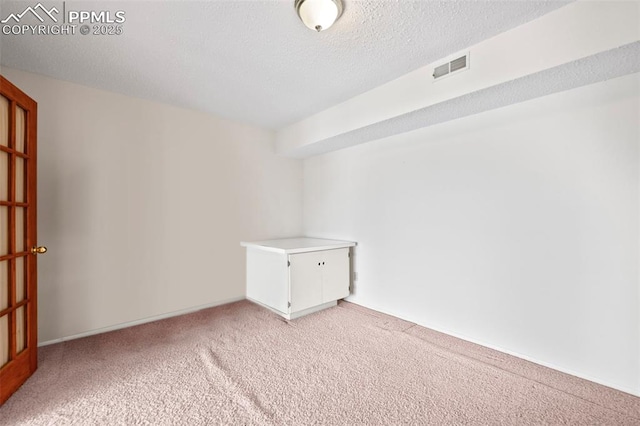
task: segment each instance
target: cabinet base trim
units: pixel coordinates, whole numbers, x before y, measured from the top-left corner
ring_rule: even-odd
[[[285,315],[285,318],[290,319],[294,319],[313,313],[317,312],[324,309],[332,307],[337,305],[337,301],[332,301],[326,303],[309,308],[300,311],[294,312],[288,315]]]
[[[333,301],[329,302],[299,311],[288,314],[280,311],[264,304],[254,299],[247,297],[247,301],[248,300],[277,314],[283,317],[288,320],[292,320],[313,313],[317,312],[324,309],[332,307],[337,305],[337,301]]]

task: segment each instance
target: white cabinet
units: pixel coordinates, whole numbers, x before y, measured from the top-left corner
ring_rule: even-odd
[[[307,238],[288,239],[241,243],[247,250],[247,298],[268,308],[288,319],[293,319],[335,305],[338,300],[349,296],[350,276],[350,249],[357,244],[353,242]]]

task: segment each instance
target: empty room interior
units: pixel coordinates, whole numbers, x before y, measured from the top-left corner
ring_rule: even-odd
[[[312,425],[640,425],[640,1],[544,0],[399,0],[0,1],[0,425]]]

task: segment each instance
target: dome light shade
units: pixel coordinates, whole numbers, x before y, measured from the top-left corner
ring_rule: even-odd
[[[309,28],[319,32],[327,29],[332,26],[342,13],[343,8],[341,0],[295,0],[295,8],[302,22]]]

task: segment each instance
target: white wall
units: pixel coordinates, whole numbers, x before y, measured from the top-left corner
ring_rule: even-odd
[[[274,156],[272,132],[224,120],[211,115],[133,98],[55,80],[3,67],[2,74],[36,100],[39,108],[39,212],[39,242],[50,249],[39,261],[39,340],[43,342],[180,310],[242,298],[245,294],[244,252],[239,241],[299,235],[301,231],[302,162]]]
[[[304,160],[304,231],[310,236],[358,241],[354,264],[359,278],[350,301],[633,393],[640,395],[639,188],[640,78],[635,74],[347,149]]]

